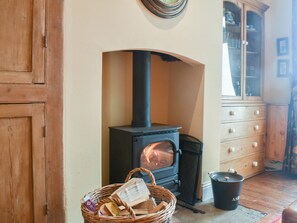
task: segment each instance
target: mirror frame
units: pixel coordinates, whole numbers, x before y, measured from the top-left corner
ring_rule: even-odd
[[[154,14],[162,18],[164,18],[168,19],[176,17],[183,12],[183,11],[186,7],[188,0],[177,0],[176,2],[172,3],[166,3],[161,0],[141,0],[142,2],[146,7],[146,8]]]

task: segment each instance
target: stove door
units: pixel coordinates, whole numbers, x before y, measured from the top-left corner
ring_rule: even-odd
[[[179,156],[178,152],[179,134],[178,132],[173,132],[170,133],[146,135],[134,137],[133,142],[133,168],[139,167],[143,167],[152,171],[156,180],[167,177],[172,176],[178,173],[178,164]]]
[[[140,166],[152,171],[154,170],[172,166],[174,163],[174,145],[169,141],[162,141],[160,142],[155,142],[151,143],[144,148],[141,154],[140,159]]]

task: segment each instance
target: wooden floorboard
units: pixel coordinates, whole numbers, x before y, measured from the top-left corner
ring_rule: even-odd
[[[274,172],[267,172],[245,180],[243,184],[240,201],[240,204],[246,207],[260,211],[268,214],[257,223],[269,223],[279,216],[280,216],[284,208],[297,199],[297,177],[291,177],[285,174],[280,171]]]

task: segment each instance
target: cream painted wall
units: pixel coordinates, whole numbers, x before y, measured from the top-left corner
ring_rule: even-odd
[[[204,103],[203,98],[204,84],[203,80],[204,76],[204,65],[200,64],[191,65],[184,63],[175,63],[170,68],[170,75],[169,82],[170,80],[169,103],[169,119],[170,123],[174,123],[177,125],[182,126],[181,133],[183,133],[195,136],[199,139],[203,140],[203,119],[204,113],[203,109]]]
[[[162,60],[159,56],[152,56],[152,61],[151,59],[152,64],[151,71],[151,119],[152,123],[166,123],[170,124],[169,120],[168,119],[168,115],[170,112],[168,107],[169,93],[169,86],[170,74],[169,69],[172,63],[168,63],[163,61]]]
[[[179,17],[170,20],[158,18],[146,10],[140,0],[126,0],[116,1],[94,0],[85,1],[73,0],[66,0],[64,6],[65,10],[64,25],[64,98],[65,102],[64,119],[64,153],[66,222],[76,223],[82,221],[79,201],[83,194],[92,189],[99,187],[102,183],[102,142],[101,138],[102,132],[102,63],[102,53],[112,51],[127,49],[155,49],[186,57],[193,61],[199,62],[205,66],[203,80],[204,88],[203,101],[203,128],[202,132],[196,130],[194,124],[192,131],[195,136],[201,133],[204,144],[203,167],[203,182],[209,181],[207,172],[219,169],[220,116],[221,60],[221,53],[222,31],[221,27],[222,1],[189,0],[187,10]],[[196,105],[198,110],[202,108]]]
[[[131,107],[132,99],[132,64],[131,53],[115,53],[104,53],[103,56],[102,88],[102,184],[106,186],[109,182],[109,126],[115,126],[126,125],[131,122],[132,106]]]
[[[289,78],[281,78],[277,77],[277,59],[289,59],[292,64],[291,55],[291,51],[292,35],[291,31],[292,9],[291,0],[284,0],[280,1],[276,0],[267,0],[264,2],[270,6],[269,10],[265,14],[265,73],[264,88],[264,99],[266,103],[275,104],[288,104],[290,100],[290,85]],[[277,56],[276,47],[276,38],[289,37],[289,41],[290,53],[288,56]],[[290,67],[290,73],[292,70]]]

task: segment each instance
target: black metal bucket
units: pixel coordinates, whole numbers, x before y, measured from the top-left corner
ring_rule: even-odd
[[[214,199],[214,206],[217,208],[225,210],[233,210],[237,208],[238,206],[241,191],[243,182],[244,181],[244,177],[240,175],[235,172],[234,173],[230,172],[212,172],[208,174],[210,175]]]

